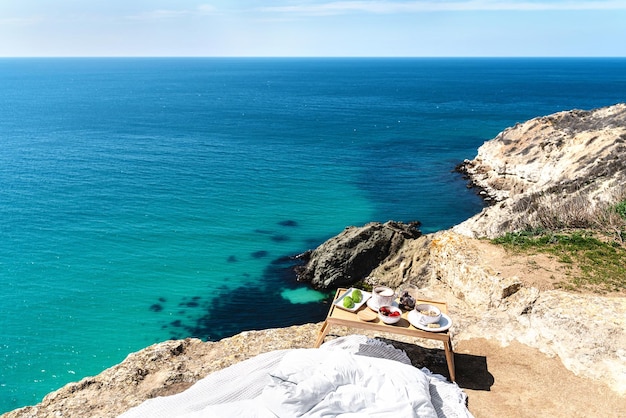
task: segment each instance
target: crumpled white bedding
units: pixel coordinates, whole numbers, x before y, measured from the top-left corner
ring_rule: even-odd
[[[412,366],[404,352],[382,342],[362,336],[349,336],[330,341],[318,349],[299,349],[275,351],[263,354],[207,376],[186,391],[176,395],[148,400],[123,414],[119,418],[158,417],[225,417],[252,418],[339,417],[343,418],[366,417],[473,418],[465,406],[466,396],[456,384],[446,382],[442,376],[432,374],[426,369],[420,370]]]

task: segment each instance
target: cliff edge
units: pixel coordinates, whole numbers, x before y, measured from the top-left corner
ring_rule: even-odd
[[[469,236],[494,238],[507,232],[532,228],[548,223],[553,227],[593,227],[595,210],[626,195],[626,103],[588,111],[574,110],[536,118],[507,129],[480,147],[474,160],[466,160],[460,169],[468,175],[472,185],[479,188],[484,197],[494,203],[478,214],[453,228],[454,231]]]

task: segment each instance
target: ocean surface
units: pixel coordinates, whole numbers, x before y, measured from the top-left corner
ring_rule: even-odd
[[[508,127],[531,118],[574,108],[589,109],[626,101],[626,59],[72,59],[60,59],[0,59],[0,412],[39,402],[46,393],[120,362],[130,353],[165,339],[190,337],[217,340],[245,330],[278,327],[322,320],[327,310],[327,296],[293,281],[291,256],[313,248],[350,225],[362,225],[371,221],[421,221],[423,233],[448,228],[481,211],[482,202],[453,169],[461,160],[474,157],[479,146]]]

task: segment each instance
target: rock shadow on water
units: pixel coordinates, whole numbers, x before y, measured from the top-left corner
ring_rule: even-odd
[[[201,305],[204,310],[195,320],[186,319],[174,321],[177,325],[170,323],[175,329],[170,328],[171,338],[177,339],[189,337],[194,337],[207,341],[215,341],[232,336],[246,330],[260,330],[270,328],[280,328],[322,321],[326,316],[333,294],[326,294],[323,302],[317,301],[298,303],[293,303],[283,296],[284,292],[291,290],[296,291],[306,286],[296,282],[294,268],[301,263],[297,258],[285,256],[270,262],[259,279],[250,284],[229,290],[223,287],[212,291],[210,301]]]

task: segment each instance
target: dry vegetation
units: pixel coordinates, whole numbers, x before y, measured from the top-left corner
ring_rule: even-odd
[[[608,236],[623,244],[626,240],[626,187],[623,186],[602,201],[591,204],[593,200],[581,191],[559,195],[551,194],[534,194],[520,200],[515,206],[514,212],[526,213],[510,229],[518,231],[559,231],[572,229],[577,230],[584,229],[594,231],[601,235]]]

